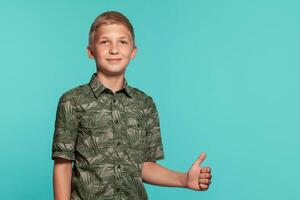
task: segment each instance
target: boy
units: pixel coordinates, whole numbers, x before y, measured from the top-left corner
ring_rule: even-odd
[[[89,83],[74,88],[64,93],[60,98],[57,111],[52,149],[52,159],[55,160],[53,181],[54,187],[54,195],[56,200],[83,200],[110,199],[147,200],[147,194],[143,182],[164,186],[177,187],[183,187],[195,190],[207,190],[211,181],[210,167],[200,167],[201,162],[206,158],[204,153],[196,160],[187,173],[176,172],[159,165],[154,161],[164,159],[158,114],[155,103],[152,98],[141,91],[128,85],[125,76],[126,67],[135,56],[137,49],[135,44],[133,27],[127,18],[121,13],[114,11],[110,11],[101,14],[95,20],[90,29],[87,51],[89,58],[95,60],[97,71],[92,76]],[[72,160],[74,165],[72,170]]]

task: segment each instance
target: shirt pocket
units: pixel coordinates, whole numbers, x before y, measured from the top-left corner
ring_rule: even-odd
[[[127,138],[131,147],[138,151],[138,150],[142,150],[146,147],[145,146],[147,135],[147,129],[146,125],[142,119],[131,119],[127,125],[127,129],[126,134],[127,132]]]
[[[79,137],[77,143],[78,141],[79,146],[86,150],[101,150],[103,149],[113,141],[113,133],[110,122],[111,121],[110,119],[99,112],[94,112],[92,113],[90,112],[81,119],[79,123],[78,135]]]

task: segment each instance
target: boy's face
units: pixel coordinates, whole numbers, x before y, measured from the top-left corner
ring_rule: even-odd
[[[116,75],[121,75],[125,73],[126,68],[130,61],[130,60],[134,58],[136,53],[136,47],[133,46],[133,40],[130,32],[127,27],[121,24],[112,24],[108,25],[104,25],[100,26],[96,32],[95,32],[92,44],[87,47],[88,56],[95,60],[97,67],[97,71],[101,71],[103,74],[111,76]]]

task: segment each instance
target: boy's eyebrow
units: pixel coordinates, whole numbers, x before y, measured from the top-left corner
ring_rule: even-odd
[[[130,38],[126,36],[122,36],[122,37],[119,38],[121,39],[128,39]]]
[[[100,36],[99,39],[109,39],[111,37],[104,36]],[[123,36],[119,37],[119,39],[129,39],[129,37],[127,36]]]

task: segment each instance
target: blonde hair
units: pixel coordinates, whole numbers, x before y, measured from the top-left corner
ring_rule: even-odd
[[[127,17],[121,13],[116,11],[107,11],[97,16],[90,28],[89,35],[89,45],[91,45],[93,41],[95,33],[96,33],[98,29],[101,25],[120,24],[124,25],[128,29],[131,34],[133,42],[133,46],[135,46],[135,39],[134,30],[132,25]]]

